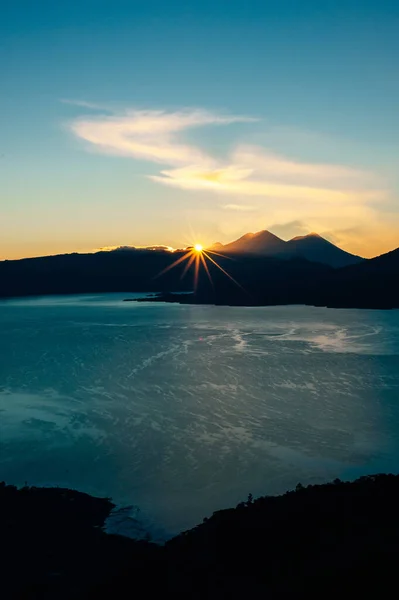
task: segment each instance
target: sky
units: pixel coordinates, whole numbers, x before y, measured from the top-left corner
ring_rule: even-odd
[[[122,245],[166,245],[179,248],[194,243],[228,242],[247,232],[268,229],[285,239],[315,231],[348,251],[368,258],[399,247],[399,3],[395,0],[259,0],[82,0],[75,2],[60,0],[5,0],[0,21],[0,260],[69,252],[85,252]]]

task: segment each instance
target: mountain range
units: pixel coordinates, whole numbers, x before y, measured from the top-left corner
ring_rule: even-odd
[[[164,300],[173,302],[248,306],[298,304],[348,308],[399,308],[399,249],[372,259],[363,259],[347,253],[315,234],[284,242],[269,232],[246,235],[231,244],[217,244],[210,248],[218,254],[209,254],[218,265],[205,257],[211,282],[205,269],[199,268],[197,285],[194,286],[194,264],[187,270],[187,250],[168,251],[161,249],[136,249],[129,247],[87,254],[71,254],[16,260],[0,261],[0,298],[37,295],[124,292],[128,298],[130,292],[154,292],[162,295],[153,297],[152,301]]]
[[[359,263],[364,259],[360,257],[349,253],[339,248],[316,233],[312,233],[308,235],[295,237],[287,242],[266,230],[255,233],[248,233],[236,240],[224,245],[218,242],[209,247],[210,251],[221,252],[227,254],[247,254],[288,258],[300,257],[314,262],[318,262],[324,264],[337,268]]]
[[[218,262],[240,286],[225,276],[212,265],[210,267],[213,285],[209,285],[204,277],[194,294],[160,294],[151,301],[162,301],[201,304],[260,306],[296,304],[330,307],[335,308],[353,308],[386,309],[399,308],[399,248],[391,252],[372,259],[365,259],[358,263],[340,268],[335,268],[298,257],[289,259],[248,254],[232,261],[227,255],[223,258],[218,258]]]

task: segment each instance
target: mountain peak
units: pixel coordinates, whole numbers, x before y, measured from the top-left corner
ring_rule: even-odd
[[[225,246],[220,242],[215,242],[210,246],[205,249],[210,250],[216,250],[221,249]]]
[[[288,248],[294,255],[302,257],[313,262],[318,262],[329,265],[335,268],[343,267],[361,262],[363,259],[347,252],[338,247],[331,242],[316,233],[311,233],[307,235],[295,237],[286,243]]]
[[[273,239],[277,239],[281,241],[284,241],[277,236],[271,232],[267,230],[261,230],[261,231],[254,233],[256,234],[251,234],[252,237],[265,238]]]
[[[223,246],[223,250],[231,253],[254,254],[277,254],[281,252],[286,243],[275,235],[267,230],[263,230],[252,234],[252,232],[245,234],[236,240]]]
[[[297,236],[291,239],[290,241],[294,241],[306,239],[319,239],[327,241],[327,240],[315,232],[311,232],[311,233],[301,236]]]

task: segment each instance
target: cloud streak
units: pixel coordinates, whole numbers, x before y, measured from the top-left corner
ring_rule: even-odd
[[[374,176],[362,170],[340,165],[320,163],[307,163],[299,161],[294,161],[282,156],[273,153],[258,146],[242,145],[235,150],[233,158],[237,164],[246,165],[250,166],[253,170],[263,174],[266,177],[273,180],[278,180],[282,178],[287,182],[310,182],[318,184],[316,185],[326,184],[330,187],[343,184],[350,187],[354,185],[364,184],[365,180],[370,183]]]
[[[148,177],[156,183],[186,190],[198,190],[234,196],[262,197],[266,200],[292,200],[341,205],[349,202],[362,204],[380,200],[385,196],[385,192],[377,188],[370,174],[341,165],[299,162],[276,154],[265,148],[243,144],[233,148],[226,160],[216,158],[196,145],[185,140],[185,133],[194,128],[254,122],[253,117],[219,114],[203,110],[189,110],[172,112],[148,110],[130,110],[122,114],[104,115],[77,119],[69,125],[76,136],[86,142],[89,148],[101,152],[159,164],[163,166],[159,172]],[[81,102],[80,105],[88,107],[90,103]]]
[[[204,190],[224,194],[246,196],[258,196],[266,199],[285,200],[311,201],[316,203],[341,204],[350,201],[363,202],[379,200],[384,197],[384,191],[351,188],[335,189],[331,187],[323,187],[310,183],[295,183],[279,181],[274,178],[267,179],[262,177],[262,173],[244,169],[240,166],[231,165],[225,168],[220,168],[212,170],[200,170],[196,167],[187,167],[170,170],[163,170],[160,175],[149,177],[154,181],[170,186],[188,190]]]
[[[251,205],[241,204],[228,204],[223,206],[224,210],[229,210],[241,212],[248,212],[256,210],[256,207]]]
[[[196,146],[183,142],[179,137],[185,130],[208,125],[225,125],[240,122],[253,122],[251,118],[241,116],[219,115],[202,110],[182,111],[168,113],[164,111],[128,111],[122,116],[117,115],[78,119],[71,124],[72,130],[76,136],[88,142],[98,150],[110,154],[135,158],[176,167],[195,164],[208,168],[215,168],[217,164],[215,160]]]

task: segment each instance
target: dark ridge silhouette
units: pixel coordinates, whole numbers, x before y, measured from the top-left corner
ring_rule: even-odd
[[[213,263],[208,262],[212,285],[202,267],[196,291],[193,295],[167,295],[173,292],[188,292],[193,290],[194,267],[182,278],[186,262],[181,262],[174,268],[168,269],[173,263],[184,255],[185,251],[170,252],[166,251],[120,249],[116,251],[91,254],[73,254],[0,262],[0,297],[8,297],[57,294],[123,292],[128,296],[129,292],[159,292],[165,295],[157,299],[177,302],[234,305],[267,305],[302,304],[349,308],[399,308],[399,249],[371,260],[363,260],[358,264],[338,269],[300,257],[284,258],[254,254],[214,256],[218,263],[239,285],[224,274]]]
[[[391,598],[396,587],[399,560],[399,475],[378,475],[361,478],[351,483],[336,480],[329,484],[304,487],[298,483],[296,490],[276,497],[249,498],[235,508],[219,511],[192,530],[179,535],[162,546],[104,533],[101,528],[113,505],[109,500],[95,498],[66,489],[21,488],[0,484],[0,513],[2,556],[1,592],[4,599],[102,598],[159,597],[211,599],[229,598],[366,597]]]
[[[139,250],[135,249],[119,249],[114,251],[105,251],[92,254],[69,254],[0,262],[0,297],[39,295],[131,291],[159,291],[173,289],[184,291],[192,289],[192,278],[180,281],[180,270],[172,269],[166,277],[154,278],[184,252],[172,254],[166,251]]]

